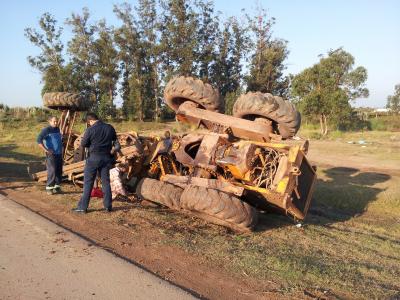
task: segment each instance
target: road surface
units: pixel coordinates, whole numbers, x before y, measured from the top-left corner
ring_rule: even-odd
[[[195,299],[191,294],[124,260],[98,247],[19,205],[4,196],[0,195],[0,299],[163,299]]]

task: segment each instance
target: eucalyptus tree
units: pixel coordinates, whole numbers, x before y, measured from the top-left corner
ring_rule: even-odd
[[[197,18],[197,38],[198,43],[197,45],[195,62],[197,71],[197,77],[206,82],[210,82],[212,64],[215,63],[217,52],[217,41],[221,32],[219,26],[219,15],[214,10],[214,6],[213,2],[209,1],[206,2],[201,0],[201,1],[196,2]]]
[[[97,80],[97,84],[99,96],[98,112],[103,117],[110,116],[115,117],[115,111],[114,98],[116,95],[117,83],[120,75],[118,51],[116,50],[114,40],[113,28],[107,26],[105,20],[101,20],[95,28],[96,34],[97,32],[96,38],[93,42],[94,61]]]
[[[115,29],[114,35],[115,41],[118,47],[119,54],[119,58],[121,62],[122,80],[122,84],[121,93],[123,101],[123,111],[126,116],[143,121],[145,116],[144,107],[144,99],[145,89],[143,88],[145,80],[145,72],[146,56],[137,26],[137,20],[130,4],[125,3],[123,4],[114,6],[114,12],[118,18],[122,22],[121,26]]]
[[[159,73],[162,72],[160,65],[160,49],[158,35],[159,20],[157,14],[157,5],[156,0],[139,0],[138,6],[136,10],[138,14],[137,27],[144,53],[144,67],[146,71],[144,74],[144,87],[145,95],[144,108],[146,116],[155,120],[158,122],[161,114],[160,109],[161,100],[160,83]]]
[[[197,15],[191,1],[187,0],[160,0],[161,7],[159,27],[160,39],[161,61],[164,73],[163,78],[166,83],[172,76],[177,75],[191,76],[197,74],[195,62],[196,58],[196,50],[198,47],[197,33],[198,21]]]
[[[368,97],[369,92],[365,85],[367,78],[367,70],[361,66],[353,69],[355,61],[353,56],[339,47],[338,49],[329,51],[326,57],[322,56],[318,63],[300,73],[293,78],[291,86],[291,94],[299,106],[305,116],[318,118],[320,123],[321,134],[326,135],[330,121],[337,123],[349,116],[352,110],[350,102],[357,98]]]
[[[251,57],[251,62],[249,67],[250,71],[246,81],[247,81],[247,91],[260,91],[264,93],[269,93],[281,96],[287,96],[288,92],[289,82],[288,76],[284,76],[283,72],[286,68],[284,61],[287,59],[289,52],[287,48],[287,41],[275,38],[272,37],[272,27],[275,23],[275,18],[268,18],[268,17],[264,9],[260,9],[260,13],[253,18],[248,17],[250,29],[253,35],[252,45],[255,50]]]
[[[58,26],[55,18],[50,13],[44,13],[39,20],[39,29],[33,28],[25,28],[25,37],[28,38],[31,43],[40,49],[40,53],[36,56],[28,56],[28,61],[31,66],[39,71],[41,74],[43,85],[42,94],[46,92],[70,91],[75,89],[71,87],[70,76],[70,69],[66,67],[63,50],[65,49],[61,39],[63,28]]]
[[[94,49],[95,33],[96,29],[95,26],[89,23],[90,14],[87,8],[82,8],[82,14],[72,13],[70,18],[66,19],[66,24],[70,26],[72,31],[72,37],[68,44],[68,50],[71,60],[71,66],[75,82],[77,83],[79,91],[81,92],[95,101],[95,106],[97,107],[99,100],[98,79],[96,75],[97,71],[95,47]]]
[[[395,91],[394,95],[391,95],[387,97],[387,108],[388,108],[394,113],[398,114],[400,111],[400,84],[396,84],[398,85],[395,85]]]

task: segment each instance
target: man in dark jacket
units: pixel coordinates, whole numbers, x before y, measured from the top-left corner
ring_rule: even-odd
[[[46,190],[49,195],[57,193],[61,191],[62,171],[62,136],[60,130],[58,126],[58,120],[56,116],[52,116],[48,118],[49,126],[43,128],[37,138],[37,142],[40,148],[45,152],[46,156],[47,179]]]
[[[113,155],[115,151],[119,151],[120,149],[115,129],[109,124],[107,124],[98,119],[97,115],[93,113],[88,113],[86,116],[86,120],[90,127],[85,132],[81,142],[81,147],[88,148],[88,157],[85,164],[84,173],[84,183],[83,194],[77,206],[73,211],[79,213],[86,213],[90,200],[90,196],[97,174],[99,173],[101,177],[103,196],[103,202],[105,210],[108,212],[112,212],[112,197],[110,183],[110,169],[114,163],[114,159]]]

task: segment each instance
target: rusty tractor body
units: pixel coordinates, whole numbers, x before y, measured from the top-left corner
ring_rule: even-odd
[[[252,230],[257,222],[257,216],[260,211],[277,210],[299,221],[304,220],[311,202],[316,177],[315,168],[311,166],[307,159],[308,141],[291,139],[300,125],[299,114],[290,103],[269,94],[250,94],[237,100],[236,117],[223,114],[217,111],[219,100],[213,98],[218,93],[210,93],[208,85],[192,78],[179,77],[174,79],[168,84],[164,95],[167,104],[176,111],[176,120],[192,124],[208,129],[205,133],[190,133],[181,137],[176,137],[159,141],[153,153],[147,160],[149,167],[145,176],[138,185],[137,194],[144,199],[160,203],[174,209],[192,213],[212,222],[226,226],[238,231]],[[173,195],[168,197],[161,191],[169,189]],[[251,104],[252,99],[257,105]]]

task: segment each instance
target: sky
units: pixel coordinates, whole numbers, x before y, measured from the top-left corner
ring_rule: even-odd
[[[341,47],[355,57],[355,67],[364,66],[368,72],[367,88],[370,92],[370,97],[356,100],[355,106],[385,107],[388,95],[394,94],[394,86],[400,82],[400,1],[379,0],[334,0],[328,1],[306,0],[277,0],[273,1],[261,0],[252,1],[234,0],[214,0],[215,8],[225,17],[241,15],[241,9],[245,8],[247,12],[252,13],[260,6],[267,10],[268,16],[276,18],[276,24],[272,27],[274,37],[287,40],[290,53],[287,62],[286,73],[296,74],[318,62],[320,54],[326,54],[329,50]],[[80,13],[83,7],[88,7],[92,15],[92,20],[106,19],[108,24],[118,25],[119,23],[112,11],[113,5],[123,2],[100,0],[46,1],[42,0],[30,1],[11,1],[1,0],[0,5],[1,16],[0,21],[0,102],[12,106],[41,106],[41,90],[42,86],[40,74],[27,63],[28,55],[36,55],[40,52],[24,37],[24,28],[37,26],[40,16],[45,12],[50,12],[68,32],[64,21],[74,12]],[[128,1],[134,5],[137,1]]]

